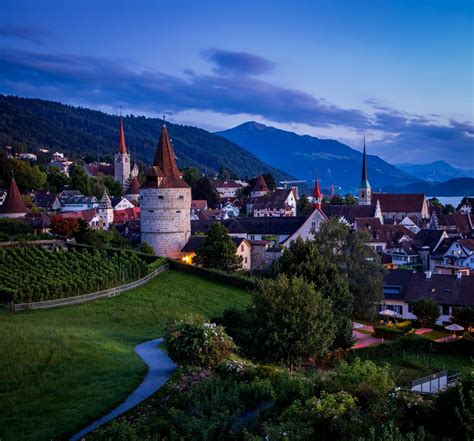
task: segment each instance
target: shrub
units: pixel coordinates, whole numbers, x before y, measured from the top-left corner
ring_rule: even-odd
[[[405,331],[404,331],[393,326],[387,325],[383,325],[385,326],[378,326],[374,327],[374,336],[378,338],[382,338],[392,340],[396,339],[400,336],[404,335]]]
[[[361,361],[358,357],[351,363],[343,361],[336,370],[330,373],[330,383],[329,381],[330,390],[335,391],[344,390],[357,397],[363,402],[367,402],[373,398],[381,398],[386,396],[390,389],[395,387],[390,375],[390,369],[388,365],[378,366],[370,360]]]
[[[223,327],[210,323],[206,323],[202,318],[196,317],[188,317],[181,320],[176,320],[168,324],[165,335],[165,339],[168,352],[173,361],[182,366],[186,366],[209,367],[213,368],[219,365],[233,350],[235,346],[232,340],[225,332]]]
[[[93,436],[94,441],[107,441],[111,440],[118,441],[138,441],[137,435],[134,429],[130,425],[125,422],[118,422],[114,421],[109,426],[99,429]]]
[[[155,253],[152,247],[146,242],[142,242],[139,248],[139,251],[145,254],[154,255],[155,255]]]
[[[466,330],[471,327],[474,327],[474,307],[454,307],[453,310],[451,320],[455,323],[463,326]]]
[[[440,313],[440,309],[439,304],[435,301],[431,299],[426,298],[422,298],[412,303],[412,313],[416,316],[422,327],[427,327],[434,326],[439,317]]]

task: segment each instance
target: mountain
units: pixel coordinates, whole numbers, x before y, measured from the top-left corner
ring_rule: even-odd
[[[43,148],[66,153],[73,158],[96,157],[99,149],[101,157],[113,155],[116,151],[118,143],[119,117],[102,112],[43,100],[0,95],[0,146],[18,142],[24,143],[30,152]],[[209,174],[215,174],[222,167],[229,169],[242,178],[255,176],[261,173],[269,172],[278,180],[294,179],[289,175],[266,164],[241,147],[224,138],[196,127],[167,123],[168,131],[173,144],[179,167],[194,166]],[[141,160],[149,165],[153,160],[162,125],[159,119],[131,115],[123,118],[127,148],[132,156],[132,160]]]
[[[413,183],[402,187],[386,186],[383,190],[390,193],[424,193],[428,196],[470,196],[474,195],[474,178],[468,178],[465,177],[461,178],[456,178],[440,183],[431,183],[425,182]]]
[[[456,169],[443,160],[425,164],[395,164],[398,168],[420,179],[430,182],[442,182],[450,179],[464,177],[472,177],[469,170]]]
[[[321,139],[307,135],[302,136],[286,131],[254,122],[248,122],[233,128],[217,133],[250,151],[263,161],[277,168],[281,168],[300,179],[304,179],[311,183],[317,174],[324,188],[328,188],[331,184],[342,187],[343,191],[354,191],[360,183],[361,174],[362,154],[346,145],[334,140]],[[376,156],[368,155],[367,159],[369,180],[374,191],[386,185],[403,185],[409,182],[417,182],[419,179],[395,167]]]

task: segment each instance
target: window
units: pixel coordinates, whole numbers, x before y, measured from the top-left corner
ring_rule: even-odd
[[[180,200],[183,200],[185,198],[183,197],[185,196],[182,195],[178,196],[179,201]]]
[[[403,309],[402,305],[398,305],[382,304],[384,305],[380,305],[379,308],[381,310],[390,310],[400,315],[402,315],[403,311]]]
[[[155,211],[153,210],[148,210],[149,213],[153,213]]]
[[[377,245],[376,247],[376,251],[379,252],[383,251],[383,246],[381,245]]]
[[[449,316],[450,314],[450,309],[449,305],[441,305],[442,311],[442,315],[444,315]]]
[[[250,239],[253,240],[255,240],[255,235],[250,235]]]
[[[159,195],[158,198],[159,199],[164,199],[163,195]]]
[[[181,213],[181,211],[179,210],[177,210],[176,213]]]
[[[241,248],[241,252],[245,251],[244,250],[244,246],[242,243]]]
[[[316,222],[312,221],[314,222],[311,222],[311,228],[314,228],[312,229],[316,228]]]
[[[248,259],[246,256],[244,260],[245,264],[247,264]]]

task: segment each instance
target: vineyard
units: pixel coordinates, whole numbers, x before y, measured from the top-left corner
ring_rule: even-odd
[[[18,303],[25,303],[63,298],[89,293],[117,286],[145,276],[151,269],[135,253],[118,252],[111,255],[96,250],[90,251],[49,251],[39,248],[23,248],[4,249],[0,254],[0,300]]]

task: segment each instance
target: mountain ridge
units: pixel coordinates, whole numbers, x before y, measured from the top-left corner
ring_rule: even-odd
[[[308,135],[301,135],[252,121],[250,121],[230,129],[215,133],[228,139],[253,153],[262,160],[277,168],[284,166],[286,171],[300,179],[305,179],[310,182],[314,181],[316,173],[325,187],[332,185],[339,186],[345,191],[354,191],[359,184],[361,175],[362,153],[338,141],[330,139],[322,139]],[[386,185],[400,185],[410,182],[419,182],[419,179],[399,169],[376,156],[367,154],[369,180],[374,190],[379,189]]]
[[[439,160],[428,163],[420,164],[403,163],[395,165],[402,170],[428,182],[441,182],[456,178],[467,177],[474,177],[474,170],[464,170],[452,166],[444,160]]]
[[[57,102],[38,99],[0,95],[0,145],[7,145],[11,142],[23,142],[29,151],[36,151],[40,148],[47,148],[65,153],[75,158],[91,157],[96,159],[98,150],[102,156],[115,154],[118,146],[119,116],[87,108],[68,105]],[[250,177],[267,172],[272,173],[276,180],[292,180],[292,176],[263,162],[250,152],[224,138],[196,127],[175,124],[167,122],[168,131],[173,144],[179,167],[193,166],[208,174],[215,174],[223,167],[233,172],[241,178]],[[142,116],[128,115],[123,117],[126,145],[132,156],[132,161],[140,160],[150,164],[153,160],[163,122],[159,119]]]

